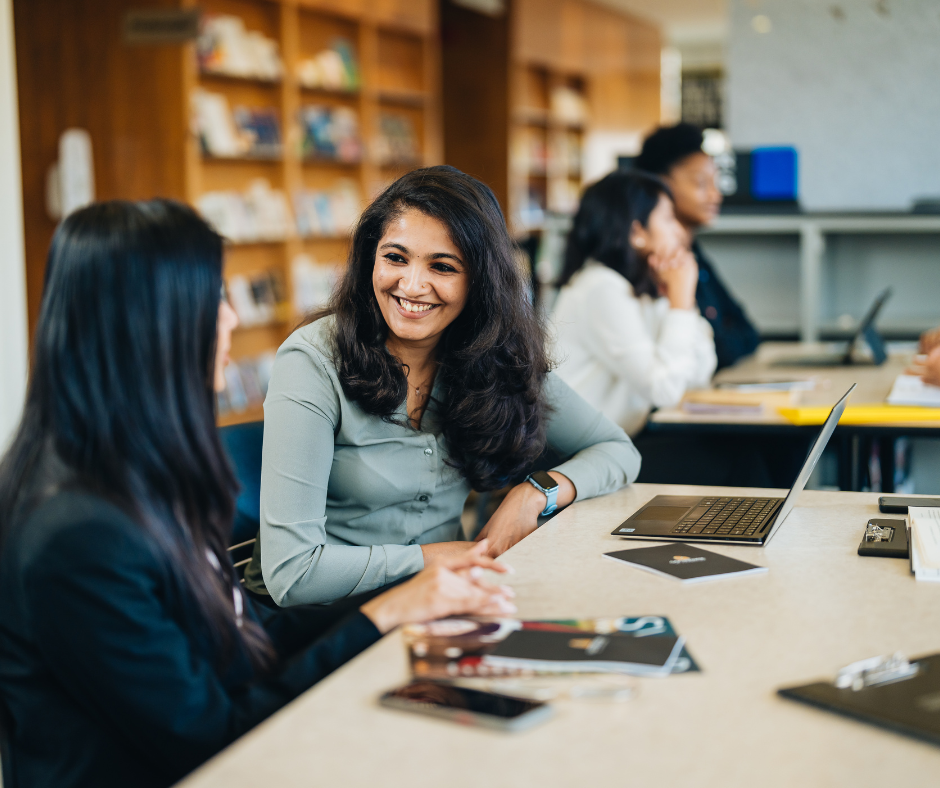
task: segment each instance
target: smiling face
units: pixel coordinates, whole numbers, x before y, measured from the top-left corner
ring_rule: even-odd
[[[435,347],[443,332],[463,310],[469,293],[469,272],[461,252],[452,241],[448,229],[442,222],[414,209],[407,209],[390,222],[377,246],[372,278],[375,297],[390,331],[389,344],[399,343],[427,348]]]

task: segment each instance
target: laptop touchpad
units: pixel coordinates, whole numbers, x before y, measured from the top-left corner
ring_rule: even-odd
[[[689,507],[661,506],[649,506],[636,514],[634,519],[644,521],[658,521],[675,522],[681,519],[684,514],[689,510]]]

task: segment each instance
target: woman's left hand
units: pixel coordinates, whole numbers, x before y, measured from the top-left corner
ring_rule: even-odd
[[[495,558],[503,553],[537,529],[537,519],[540,513],[545,507],[546,496],[526,481],[511,489],[475,540],[489,539],[488,555]]]

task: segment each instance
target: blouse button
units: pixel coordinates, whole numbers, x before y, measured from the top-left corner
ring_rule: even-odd
[[[433,450],[430,448],[425,448],[423,453],[427,456],[431,456],[433,454]]]
[[[418,501],[424,503],[428,502],[430,497],[426,494],[421,494],[423,495],[418,496]]]

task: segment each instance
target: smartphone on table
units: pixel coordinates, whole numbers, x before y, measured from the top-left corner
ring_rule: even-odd
[[[465,725],[478,726],[507,731],[521,731],[539,724],[552,716],[552,707],[543,702],[524,699],[430,681],[417,680],[405,686],[388,692],[381,696],[380,704],[386,707],[415,712],[446,719]]]
[[[884,513],[899,514],[907,514],[909,506],[920,507],[940,507],[940,497],[932,497],[922,496],[918,497],[893,495],[879,497],[879,510]]]

